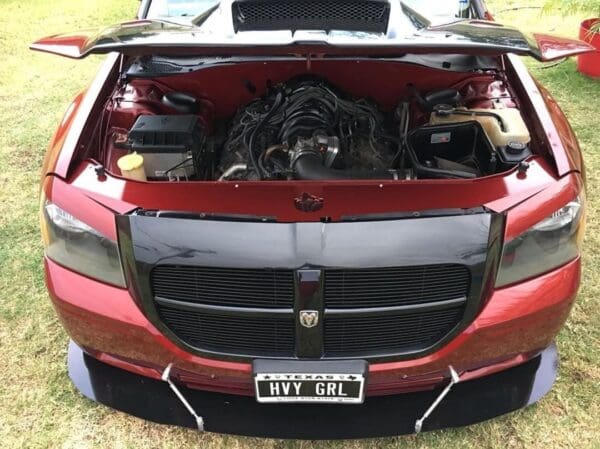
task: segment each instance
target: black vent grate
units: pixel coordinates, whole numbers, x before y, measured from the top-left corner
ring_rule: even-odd
[[[289,357],[294,353],[294,331],[295,327],[293,317],[278,318],[274,317],[263,318],[259,317],[219,315],[180,309],[157,304],[158,313],[165,324],[183,341],[193,347],[211,351],[229,354],[233,353],[250,356]]]
[[[279,30],[288,29],[293,31],[299,29],[340,30],[375,32],[385,33],[387,29],[390,11],[389,2],[378,0],[363,1],[347,0],[294,0],[288,1],[266,0],[245,0],[234,2],[232,8],[235,31],[266,30]]]
[[[183,71],[183,66],[168,63],[164,62],[159,62],[150,60],[143,63],[142,66],[145,72],[166,73],[175,73]]]
[[[471,282],[471,273],[465,265],[438,265],[359,269],[323,269],[324,328],[323,333],[324,357],[376,358],[423,351],[446,337],[463,319]],[[296,328],[294,271],[281,269],[249,269],[159,265],[151,271],[151,281],[156,311],[164,326],[185,343],[197,349],[227,355],[246,357],[296,357]]]
[[[179,266],[160,265],[152,270],[152,284],[154,296],[178,301],[210,305],[237,307],[292,308],[294,297],[293,270],[240,269]]]
[[[464,307],[460,306],[443,310],[397,315],[384,314],[377,316],[347,318],[325,317],[324,332],[325,357],[359,357],[398,354],[407,352],[424,350],[439,341],[455,327],[462,317]]]
[[[326,307],[330,309],[343,308],[350,308],[389,307],[421,304],[463,298],[467,296],[470,285],[470,272],[464,265],[446,265],[412,266],[407,267],[349,270],[345,269],[325,271],[325,289]]]

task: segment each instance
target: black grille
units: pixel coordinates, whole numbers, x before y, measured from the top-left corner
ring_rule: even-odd
[[[324,330],[325,356],[334,357],[360,357],[397,354],[413,351],[423,350],[433,345],[450,332],[461,319],[463,312],[463,307],[454,307],[444,310],[411,313],[402,315],[384,314],[379,316],[332,318],[325,317]]]
[[[144,62],[143,67],[144,71],[148,72],[159,73],[175,73],[183,71],[183,67],[179,65],[173,64],[166,62],[161,62],[149,60]]]
[[[325,306],[330,309],[345,308],[389,307],[421,304],[462,298],[467,295],[470,284],[470,272],[464,265],[430,265],[393,268],[346,270],[325,270]]]
[[[323,269],[324,332],[323,337],[324,357],[344,357],[357,358],[382,357],[425,350],[441,340],[460,323],[463,317],[471,282],[470,271],[464,265],[438,265],[367,269]],[[199,350],[244,357],[296,357],[296,317],[294,313],[294,270],[215,268],[165,265],[155,267],[150,274],[156,310],[162,323],[182,341]]]
[[[362,31],[386,33],[390,9],[388,1],[376,0],[357,1],[353,0],[265,0],[244,0],[234,2],[232,8],[235,31],[264,30],[277,30],[288,29],[293,31],[300,29],[339,30]]]
[[[184,342],[194,347],[215,352],[241,354],[251,356],[279,356],[288,357],[294,354],[294,323],[293,316],[282,318],[271,317],[265,318],[242,316],[231,316],[185,310],[157,304],[158,313],[165,324]]]
[[[157,266],[152,272],[152,284],[154,296],[173,300],[210,305],[238,307],[293,308],[294,290],[293,271],[289,270],[209,268],[205,267],[171,266]]]

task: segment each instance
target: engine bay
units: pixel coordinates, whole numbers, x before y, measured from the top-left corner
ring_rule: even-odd
[[[228,96],[228,107],[218,105],[219,99],[193,91],[194,82],[181,83],[185,89],[178,90],[164,81],[171,78],[135,80],[118,88],[108,103],[100,127],[104,127],[103,154],[98,158],[110,171],[127,178],[143,181],[250,181],[383,179],[392,180],[443,179],[474,179],[512,170],[532,155],[530,134],[516,103],[505,84],[492,74],[465,75],[461,83],[425,90],[409,81],[402,88],[402,95],[390,91],[390,99],[380,95],[381,100],[351,92],[321,74],[301,73],[278,82],[269,79],[259,88],[251,81],[244,82],[245,96],[251,99],[236,105]],[[477,83],[482,77],[488,81],[485,90]],[[194,74],[176,76],[191,78]]]

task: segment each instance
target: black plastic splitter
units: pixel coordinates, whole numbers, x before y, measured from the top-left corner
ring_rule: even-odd
[[[443,388],[420,392],[378,397],[367,397],[364,404],[356,406],[333,404],[259,404],[254,397],[207,392],[178,386],[199,416],[205,418],[205,431],[251,436],[297,439],[342,439],[390,436],[414,433],[416,421],[439,395]],[[556,347],[553,345],[531,360],[521,365],[483,378],[462,382],[454,386],[451,394],[446,397],[423,424],[423,431],[465,426],[487,420],[537,402],[550,390],[555,380],[558,366]],[[103,363],[87,355],[72,342],[69,348],[69,374],[76,387],[88,398],[127,413],[159,423],[198,428],[196,420],[174,394],[165,382],[137,375]]]

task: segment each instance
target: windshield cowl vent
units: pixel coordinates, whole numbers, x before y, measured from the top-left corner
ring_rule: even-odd
[[[386,0],[258,0],[239,0],[232,3],[232,12],[235,31],[310,30],[321,30],[328,31],[333,30],[356,31],[386,33],[390,14],[390,3]]]

